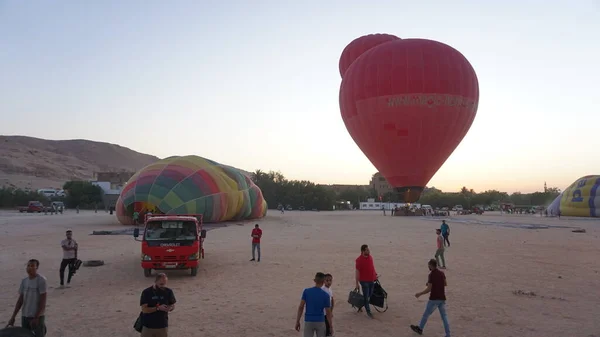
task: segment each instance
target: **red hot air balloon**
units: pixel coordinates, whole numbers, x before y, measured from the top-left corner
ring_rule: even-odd
[[[352,63],[344,74],[340,89],[340,107],[342,118],[351,136],[363,152],[406,202],[414,202],[418,200],[424,187],[459,144],[471,126],[477,111],[479,96],[478,80],[473,68],[464,56],[452,47],[439,42],[423,39],[403,39],[389,41],[370,49]]]
[[[361,55],[372,48],[386,42],[400,39],[394,35],[384,34],[370,34],[357,38],[348,44],[343,51],[339,63],[339,69],[341,77],[343,78],[346,71],[355,60]]]

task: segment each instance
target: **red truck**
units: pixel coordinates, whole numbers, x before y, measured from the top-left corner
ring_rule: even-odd
[[[36,213],[34,212],[40,213],[46,211],[50,211],[50,207],[46,207],[39,201],[29,201],[27,206],[24,206],[18,207],[19,212],[22,213],[26,212],[29,213]]]
[[[133,235],[136,241],[142,241],[141,252],[141,265],[144,271],[145,277],[150,277],[153,269],[158,270],[191,269],[191,276],[196,276],[199,268],[199,260],[204,258],[204,252],[203,243],[206,236],[206,230],[203,229],[202,215],[150,215],[145,217],[143,237],[139,239],[140,233],[139,228],[135,228]]]

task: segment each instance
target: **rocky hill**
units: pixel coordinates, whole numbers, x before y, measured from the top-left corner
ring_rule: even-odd
[[[109,171],[136,171],[149,164],[158,160],[157,157],[137,152],[125,147],[113,144],[79,139],[54,141],[22,136],[0,136],[0,186],[8,186],[33,189],[46,188],[60,188],[65,181],[77,179],[93,179],[94,172]]]

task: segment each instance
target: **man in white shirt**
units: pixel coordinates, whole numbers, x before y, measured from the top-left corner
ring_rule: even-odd
[[[66,234],[66,239],[61,241],[61,245],[63,252],[63,259],[60,266],[60,287],[63,288],[64,286],[64,273],[67,266],[68,266],[68,270],[67,287],[69,287],[71,279],[73,275],[74,270],[71,270],[74,268],[74,264],[77,259],[78,244],[72,237],[72,231],[67,229]]]
[[[328,273],[328,274],[325,275],[325,280],[322,289],[329,294],[331,301],[331,310],[333,313],[334,305],[334,301],[333,292],[331,288],[333,279],[332,275]],[[327,316],[325,316],[326,330],[326,336],[332,336],[330,329],[330,325],[327,319]]]

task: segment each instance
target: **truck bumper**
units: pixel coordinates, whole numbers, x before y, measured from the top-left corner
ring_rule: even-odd
[[[199,260],[188,260],[184,261],[142,261],[141,264],[143,269],[167,270],[168,269],[184,269],[197,268],[199,264]]]

